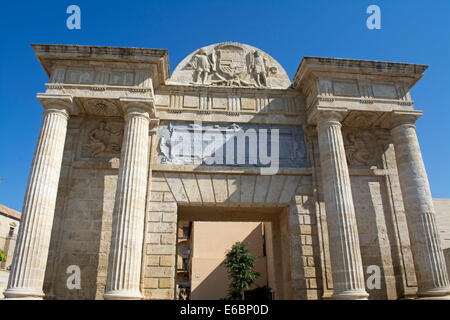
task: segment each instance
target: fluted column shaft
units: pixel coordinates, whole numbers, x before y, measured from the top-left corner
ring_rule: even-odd
[[[114,211],[112,237],[106,291],[104,295],[104,299],[143,299],[140,290],[140,284],[142,249],[144,233],[146,189],[148,175],[149,141],[149,114],[146,110],[136,107],[127,108],[125,119],[125,128],[119,172]]]
[[[334,293],[332,298],[339,299],[364,299],[369,296],[365,290],[362,262],[354,207],[349,174],[341,129],[340,116],[333,113],[323,115],[317,124],[323,187],[329,236],[331,263]]]
[[[28,181],[22,212],[22,217],[17,240],[7,289],[4,294],[7,298],[41,298],[45,295],[42,290],[49,248],[59,180],[68,122],[69,114],[65,107],[51,104],[45,111]]]
[[[441,246],[435,218],[435,212],[428,180],[422,157],[418,140],[416,135],[415,126],[412,122],[396,124],[391,130],[392,138],[393,138],[400,184],[402,193],[412,250],[418,285],[418,295],[423,297],[444,296],[450,294],[450,286],[443,253]]]

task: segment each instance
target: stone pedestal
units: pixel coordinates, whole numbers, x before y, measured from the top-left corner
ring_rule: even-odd
[[[341,117],[338,112],[324,112],[320,117],[317,125],[323,186],[330,246],[331,263],[333,282],[333,299],[365,299],[369,296],[365,290],[363,271],[356,220],[349,175],[340,123]]]
[[[72,101],[71,96],[55,97],[51,98],[46,95],[37,96],[44,105],[45,109],[40,132],[31,168],[22,210],[22,218],[19,230],[7,289],[4,294],[6,298],[41,299],[44,295],[42,290],[48,254],[59,180],[69,115],[68,106]]]
[[[443,253],[435,220],[435,213],[430,188],[414,126],[415,119],[407,118],[398,118],[392,127],[391,132],[394,144],[397,166],[411,244],[418,285],[418,297],[441,297],[450,295],[450,287]]]
[[[140,290],[140,285],[142,250],[144,231],[148,170],[149,150],[149,108],[139,103],[135,104],[131,101],[125,101],[125,128],[119,172],[114,211],[112,237],[106,289],[104,299],[143,299]]]

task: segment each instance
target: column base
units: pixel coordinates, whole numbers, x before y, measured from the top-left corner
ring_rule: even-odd
[[[3,294],[5,298],[5,299],[12,300],[43,300],[44,295],[43,291],[23,288],[14,288],[10,289],[7,289]]]
[[[446,286],[448,287],[442,287],[423,291],[419,291],[417,294],[417,299],[422,300],[450,300],[450,287]]]
[[[106,292],[103,296],[105,300],[142,300],[143,298],[142,294],[138,291],[120,290],[116,290],[114,291],[110,291]]]
[[[367,300],[369,296],[369,294],[364,290],[350,290],[346,291],[342,291],[337,293],[333,293],[332,298],[334,300]]]

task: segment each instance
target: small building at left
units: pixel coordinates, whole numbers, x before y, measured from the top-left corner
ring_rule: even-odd
[[[15,246],[16,242],[17,233],[19,226],[21,215],[21,213],[17,211],[0,204],[0,250],[4,253],[6,260],[4,261],[0,261],[0,292],[2,293],[6,287],[7,282],[9,273],[7,271],[11,265]]]
[[[21,215],[21,213],[17,211],[0,204],[0,248],[3,252],[6,257],[6,261],[0,261],[0,270],[8,269],[12,262],[12,259],[16,242],[17,233],[19,226]]]

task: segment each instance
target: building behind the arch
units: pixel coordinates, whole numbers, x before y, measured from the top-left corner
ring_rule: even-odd
[[[203,47],[187,56],[169,76],[168,50],[88,46],[32,45],[50,80],[46,92],[37,95],[46,110],[27,188],[13,265],[6,296],[18,298],[97,299],[175,299],[177,221],[263,221],[272,225],[276,297],[280,299],[398,299],[408,297],[440,298],[450,295],[449,280],[436,226],[432,198],[413,123],[423,114],[415,108],[409,91],[423,75],[427,66],[401,63],[329,58],[303,57],[292,83],[280,64],[265,52],[244,44],[228,42]],[[66,269],[73,264],[80,267],[81,289],[68,290]],[[373,270],[379,270],[380,286],[373,288]],[[235,140],[235,148],[225,149],[224,144]],[[248,144],[239,150],[239,137]]]

